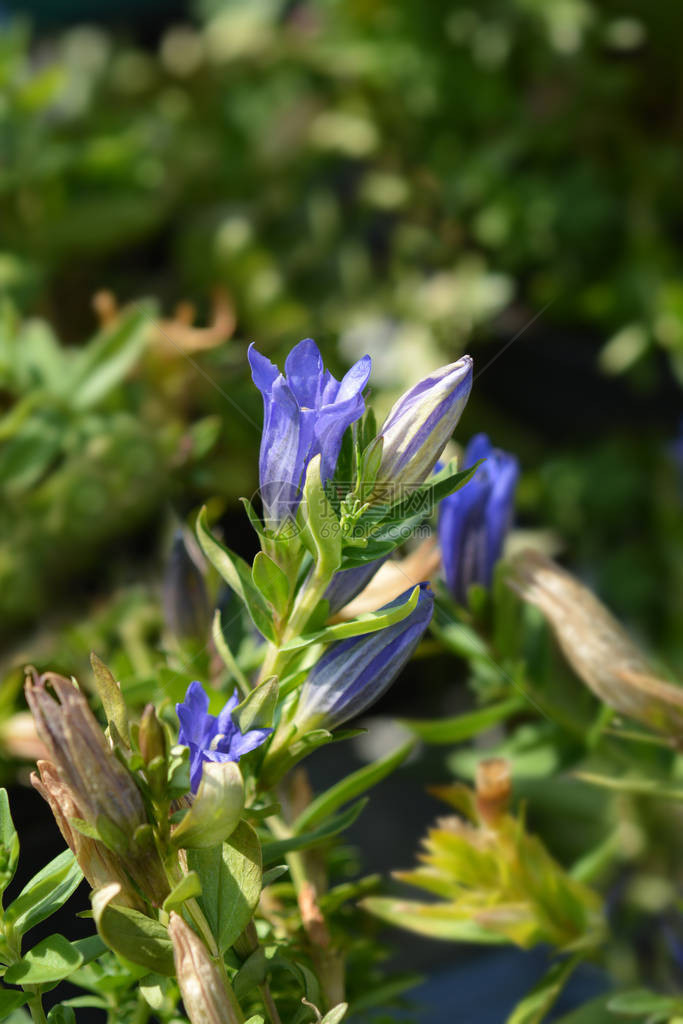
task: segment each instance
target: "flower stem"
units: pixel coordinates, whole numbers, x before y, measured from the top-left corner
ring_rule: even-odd
[[[42,1005],[42,1001],[40,993],[33,985],[25,988],[26,992],[34,993],[28,1001],[29,1010],[34,1024],[47,1024],[47,1019]]]

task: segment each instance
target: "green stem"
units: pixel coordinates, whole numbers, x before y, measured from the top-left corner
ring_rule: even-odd
[[[47,1024],[47,1019],[42,1004],[42,999],[39,991],[33,986],[28,986],[23,990],[34,993],[28,1001],[28,1004],[34,1024]]]
[[[259,683],[273,675],[280,677],[284,668],[292,653],[281,650],[290,641],[301,635],[307,623],[318,607],[335,573],[317,566],[300,589],[288,618],[282,630],[278,643],[270,644],[259,675]]]
[[[146,1024],[151,1014],[151,1008],[140,992],[135,1011],[130,1024]]]

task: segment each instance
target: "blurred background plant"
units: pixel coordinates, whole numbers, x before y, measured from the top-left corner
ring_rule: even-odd
[[[531,540],[569,565],[676,677],[683,675],[683,461],[680,438],[683,331],[680,160],[682,73],[674,45],[683,30],[680,5],[639,0],[515,0],[482,2],[219,0],[118,5],[4,2],[0,31],[0,651],[3,770],[10,778],[26,754],[15,714],[25,662],[81,676],[92,648],[110,664],[132,703],[143,705],[155,680],[183,692],[189,671],[209,677],[211,650],[170,628],[169,588],[181,593],[187,574],[172,582],[172,536],[207,498],[236,551],[254,553],[238,497],[255,492],[261,406],[247,373],[246,341],[277,358],[302,336],[314,335],[334,372],[370,351],[379,412],[416,378],[467,350],[473,353],[477,378],[458,439],[483,431],[521,463],[512,549]],[[527,607],[522,634],[506,633],[512,599],[496,582],[492,597],[448,615],[405,678],[385,698],[379,710],[416,717],[506,710],[430,749],[420,767],[403,767],[399,784],[421,794],[423,782],[473,777],[482,750],[510,759],[516,793],[530,801],[530,822],[565,868],[605,839],[604,822],[621,822],[625,863],[612,875],[618,925],[625,937],[612,956],[615,975],[629,983],[670,982],[672,948],[681,949],[680,922],[661,876],[674,877],[679,850],[671,799],[566,778],[568,769],[615,777],[626,766],[674,786],[681,759],[642,738],[595,750],[600,705],[556,656],[539,612]],[[519,717],[510,678],[543,709]],[[408,862],[417,834],[404,835],[391,867]],[[229,600],[208,572],[208,605]],[[414,689],[429,656],[429,686]],[[424,830],[435,803],[413,825]],[[487,722],[493,732],[469,744]],[[335,769],[321,758],[320,776]]]

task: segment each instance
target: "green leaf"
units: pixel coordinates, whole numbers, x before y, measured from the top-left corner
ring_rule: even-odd
[[[79,885],[83,877],[82,872],[70,850],[66,850],[47,865],[31,879],[5,912],[5,919],[13,928],[15,933],[20,936],[48,917],[63,905]]]
[[[431,938],[451,941],[490,944],[503,944],[508,942],[507,938],[482,927],[472,920],[459,916],[455,909],[448,905],[422,903],[418,901],[397,899],[393,897],[369,897],[359,903],[359,906],[390,924]]]
[[[316,455],[308,464],[302,499],[297,515],[297,522],[301,528],[300,536],[303,543],[313,556],[316,564],[316,571],[321,575],[331,577],[341,564],[342,540],[340,524],[323,486],[320,473],[321,455]]]
[[[452,744],[471,738],[523,709],[527,705],[518,695],[490,706],[449,718],[432,720],[402,719],[401,723],[427,743],[436,744]]]
[[[289,582],[283,570],[264,552],[260,550],[255,557],[252,568],[252,576],[253,582],[263,596],[271,605],[278,616],[282,616],[286,611],[289,603],[290,589]]]
[[[255,728],[268,728],[272,726],[277,702],[279,689],[277,677],[270,677],[248,693],[247,697],[233,710],[233,719],[243,733]]]
[[[554,963],[540,981],[536,984],[528,995],[517,1005],[512,1013],[508,1018],[506,1024],[541,1024],[553,1006],[572,973],[581,961],[582,957],[578,955],[566,960]]]
[[[222,626],[220,609],[216,609],[213,619],[212,626],[212,636],[216,649],[224,663],[236,681],[243,695],[248,695],[251,690],[251,685],[249,681],[242,671],[230,648],[225,636]]]
[[[244,1024],[265,1024],[265,1019],[262,1015],[257,1013],[251,1016]]]
[[[483,460],[479,460],[475,465],[462,471],[457,471],[457,460],[452,460],[449,464],[418,489],[396,503],[389,509],[388,518],[395,519],[402,519],[411,514],[418,507],[426,507],[431,512],[441,500],[447,497],[467,483]]]
[[[19,840],[12,820],[6,788],[0,788],[0,894],[3,892],[15,874],[19,855]]]
[[[607,1008],[611,995],[609,994],[600,997],[587,1003],[558,1020],[553,1024],[605,1024],[612,1019],[608,1017]]]
[[[222,577],[243,601],[255,626],[267,640],[275,641],[275,633],[271,615],[260,591],[254,584],[250,568],[245,561],[215,539],[208,528],[206,507],[200,511],[197,521],[197,537],[203,552]]]
[[[320,1022],[320,1024],[338,1024],[345,1017],[348,1010],[348,1003],[344,1003],[337,1004],[337,1005],[327,1012]]]
[[[105,397],[107,393],[121,381],[138,360],[146,346],[151,321],[151,307],[138,306],[125,313],[113,329],[106,329],[96,336],[79,355],[75,363],[73,373],[68,382],[69,390],[68,396],[74,408],[81,410],[92,406]]]
[[[251,918],[261,892],[262,871],[261,846],[254,830],[242,820],[228,841],[212,849],[193,849],[188,851],[188,866],[199,875],[202,886],[202,895],[199,902],[222,954],[229,949],[245,929]]]
[[[244,807],[244,784],[239,767],[235,762],[205,762],[196,796],[181,822],[171,835],[172,844],[175,849],[212,847],[223,842],[236,829]]]
[[[59,1004],[52,1008],[48,1014],[47,1019],[48,1024],[77,1024],[76,1017],[74,1010],[71,1005]]]
[[[288,873],[289,869],[285,863],[281,865],[278,865],[271,868],[263,874],[262,883],[262,888],[265,888],[275,882],[284,875]]]
[[[629,777],[615,777],[580,771],[573,773],[574,777],[592,785],[627,793],[673,800],[683,800],[683,788],[678,784],[656,779]]]
[[[167,931],[158,921],[130,908],[111,905],[122,889],[118,883],[112,883],[91,892],[91,900],[94,917],[98,932],[105,944],[111,949],[133,963],[165,976],[174,976],[173,947]]]
[[[12,1013],[26,1002],[29,997],[28,993],[22,991],[0,988],[0,1020],[4,1021]]]
[[[189,871],[176,885],[164,901],[162,908],[165,912],[169,913],[173,910],[178,910],[186,900],[200,896],[202,891],[201,882],[198,875],[193,871]]]
[[[414,746],[414,741],[410,740],[385,757],[363,767],[345,778],[314,799],[299,816],[293,826],[293,832],[299,834],[326,818],[344,804],[365,792],[385,778],[404,761]]]
[[[251,991],[258,986],[263,984],[268,974],[269,966],[264,949],[260,946],[245,960],[234,979],[232,983],[236,998],[240,1001]]]
[[[416,585],[406,601],[401,604],[387,610],[367,613],[351,620],[335,624],[311,634],[305,634],[294,639],[281,647],[283,651],[295,650],[316,643],[329,643],[347,638],[374,632],[400,622],[413,612],[419,600],[420,587]]]
[[[263,848],[263,864],[271,864],[282,859],[285,854],[292,851],[311,848],[342,832],[356,820],[368,802],[367,797],[359,800],[344,812],[330,819],[317,829],[287,838],[266,843]]]
[[[657,1019],[668,1020],[671,1015],[683,1012],[683,1001],[680,997],[666,996],[644,989],[635,989],[612,996],[607,1004],[610,1012],[624,1016],[637,1018],[642,1021],[647,1015],[657,1015]]]
[[[10,965],[5,973],[5,981],[10,984],[37,985],[63,980],[75,971],[83,962],[83,957],[76,947],[58,932],[43,940],[25,954],[21,959]]]
[[[129,741],[129,729],[127,709],[120,687],[109,669],[94,652],[90,653],[90,662],[95,678],[98,695],[102,704],[109,726],[113,725],[116,731],[127,745]]]

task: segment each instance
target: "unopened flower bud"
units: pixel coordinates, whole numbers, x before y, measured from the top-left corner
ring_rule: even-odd
[[[240,1019],[234,1010],[235,997],[227,988],[227,981],[217,966],[212,960],[206,947],[196,934],[177,913],[171,912],[168,930],[173,946],[176,974],[186,1014],[192,1024],[237,1024]]]
[[[511,791],[511,775],[509,762],[503,758],[491,758],[482,761],[477,765],[475,786],[476,790],[476,806],[480,818],[487,826],[494,827],[508,809]]]
[[[173,833],[173,843],[176,848],[198,848],[215,846],[227,839],[237,826],[244,807],[244,783],[237,763],[229,762],[204,762],[198,790],[186,815]]]
[[[34,670],[26,683],[26,698],[35,720],[38,734],[47,748],[49,759],[38,763],[40,777],[32,775],[32,783],[50,805],[62,834],[75,855],[88,881],[94,887],[114,881],[121,882],[123,899],[134,905],[139,897],[130,883],[131,878],[153,904],[160,905],[168,892],[168,883],[158,853],[146,843],[140,844],[135,837],[137,830],[148,823],[142,797],[132,777],[113,752],[81,691],[69,679],[50,673],[39,677]]]
[[[312,668],[302,688],[293,721],[302,733],[319,727],[332,729],[363,712],[382,696],[407,662],[421,639],[432,617],[434,601],[433,593],[427,584],[421,584],[416,607],[402,621],[370,633],[335,642],[329,645],[318,662]],[[406,602],[411,592],[406,591],[401,597],[385,606],[385,610]]]
[[[424,482],[436,463],[458,422],[467,402],[472,384],[472,360],[470,356],[464,356],[455,362],[441,368],[419,382],[402,396],[392,408],[380,431],[384,439],[382,458],[376,481],[377,500],[393,502],[401,496],[399,488],[414,489]]]
[[[139,733],[139,744],[140,752],[147,766],[158,759],[166,759],[168,751],[168,746],[166,733],[153,704],[147,704],[141,717]]]

